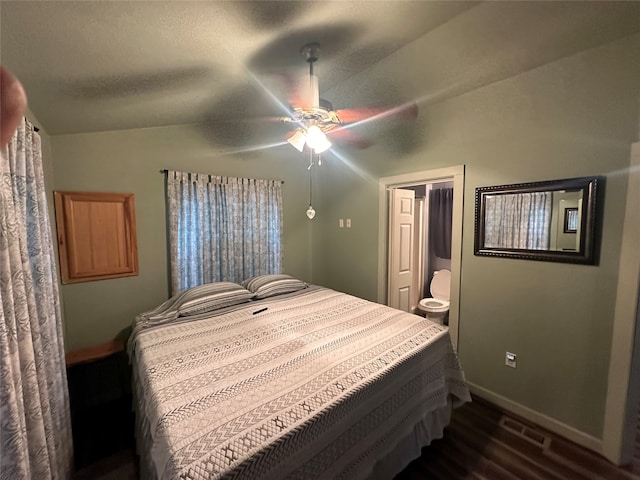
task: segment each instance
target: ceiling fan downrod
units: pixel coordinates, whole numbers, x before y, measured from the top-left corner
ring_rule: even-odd
[[[320,51],[320,46],[317,42],[313,42],[307,44],[302,47],[300,51],[301,55],[305,57],[305,59],[309,64],[310,75],[313,75],[313,64],[318,60]]]

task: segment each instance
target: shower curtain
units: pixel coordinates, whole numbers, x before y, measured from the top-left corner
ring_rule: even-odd
[[[56,269],[45,193],[40,138],[28,121],[24,120],[4,152],[0,152],[0,479],[65,479],[70,477],[72,466],[72,443],[61,317]]]
[[[442,188],[440,189],[434,189],[429,192],[429,224],[430,240],[435,256],[446,259],[451,259],[452,222],[453,208],[453,188]]]

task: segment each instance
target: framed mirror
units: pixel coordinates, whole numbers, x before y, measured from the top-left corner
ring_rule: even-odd
[[[476,188],[475,203],[475,235],[474,254],[481,256],[496,256],[532,260],[590,264],[598,264],[597,245],[599,239],[600,215],[604,183],[604,177],[583,177],[578,178]]]

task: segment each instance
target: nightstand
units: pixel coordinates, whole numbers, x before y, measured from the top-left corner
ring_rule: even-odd
[[[76,468],[81,468],[122,449],[132,447],[134,442],[134,418],[132,410],[131,383],[130,369],[122,340],[116,340],[97,346],[67,353],[66,357],[75,461]]]

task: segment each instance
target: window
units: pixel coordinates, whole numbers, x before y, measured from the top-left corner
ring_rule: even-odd
[[[261,180],[214,176],[203,174],[168,171],[167,176],[167,188],[169,224],[169,240],[172,286],[172,293],[176,294],[185,289],[205,283],[220,281],[240,282],[254,276],[281,272],[282,264],[281,240],[282,234],[282,182],[278,180]]]

